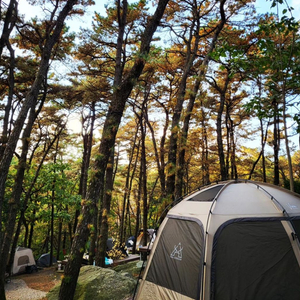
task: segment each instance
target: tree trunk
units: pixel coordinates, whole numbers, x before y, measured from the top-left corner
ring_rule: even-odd
[[[50,257],[49,266],[52,266],[53,262],[53,257],[54,251],[53,246],[54,248],[54,221],[55,205],[54,207],[55,199],[55,179],[52,186],[51,205],[51,213],[50,230]]]
[[[176,156],[177,154],[177,134],[182,105],[184,99],[181,96],[185,90],[185,86],[184,81],[184,75],[179,90],[179,97],[177,98],[177,102],[172,122],[172,129],[170,138],[169,149],[169,158],[168,156],[169,164],[169,170],[171,170],[167,176],[167,194],[170,199],[174,199],[175,183],[175,174],[177,166]],[[196,96],[201,82],[206,72],[206,68],[209,62],[210,56],[215,47],[218,37],[224,26],[226,22],[226,18],[225,14],[224,7],[226,0],[220,0],[220,14],[221,18],[220,22],[216,27],[210,46],[205,56],[199,69],[198,75],[194,87],[195,98]],[[188,62],[187,67],[190,66]],[[178,191],[179,195],[181,193]]]
[[[29,145],[28,137],[29,138],[34,121],[36,119],[36,115],[33,107],[30,114],[28,123],[23,133],[22,140],[23,144],[16,177],[15,180],[15,184],[13,189],[13,193],[9,205],[9,210],[8,219],[6,223],[6,228],[4,236],[3,243],[1,246],[0,259],[0,266],[2,266],[5,268],[8,260],[9,253],[11,250],[10,248],[14,232],[15,224],[17,213],[20,208],[20,202],[22,191],[24,175],[26,168],[26,159],[28,151]],[[3,271],[0,267],[1,273]]]
[[[7,43],[9,51],[10,51],[10,56],[9,77],[9,91],[7,99],[7,102],[5,106],[5,110],[3,120],[3,125],[0,143],[1,141],[0,154],[0,160],[2,159],[6,145],[6,144],[8,140],[9,132],[8,127],[9,129],[9,117],[11,110],[13,98],[14,90],[14,80],[15,82],[14,76],[15,62],[15,58],[14,51],[11,46],[10,43]]]
[[[18,240],[21,229],[22,224],[24,220],[27,204],[31,196],[31,193],[33,188],[35,184],[42,166],[50,150],[54,144],[56,140],[64,129],[66,125],[63,125],[50,143],[45,150],[43,154],[43,156],[37,169],[35,173],[35,175],[28,189],[25,194],[24,201],[23,200],[20,216],[15,234],[12,247],[11,246],[11,251],[9,261],[9,268],[10,270],[13,262],[15,252],[15,248],[17,247]],[[39,108],[35,114],[37,116],[43,105],[43,101],[39,107]],[[23,142],[28,144],[28,139],[27,139],[24,134]],[[31,242],[32,235],[30,233],[29,238],[29,245]],[[20,183],[20,181],[16,179],[16,184]],[[27,127],[30,127],[30,120],[27,125]],[[26,166],[25,164],[21,164],[24,169]],[[23,133],[27,132],[26,128]],[[14,229],[13,225],[10,229]],[[9,234],[9,230],[8,230],[6,234]],[[23,157],[22,153],[21,155],[21,159]],[[32,225],[31,230],[33,230],[33,226]],[[34,210],[34,214],[35,216],[35,212]],[[31,118],[30,116],[29,121]],[[19,197],[21,196],[20,194]]]
[[[165,177],[165,164],[164,160],[165,150],[165,142],[167,130],[168,130],[169,118],[168,110],[164,107],[164,105],[159,102],[158,102],[162,107],[165,111],[166,115],[166,119],[162,135],[160,141],[159,152],[156,142],[155,133],[153,127],[149,121],[147,112],[145,112],[145,116],[146,122],[150,131],[154,150],[156,163],[159,175],[160,184],[161,188],[161,198],[164,198],[166,195],[165,184],[166,186]]]
[[[189,102],[187,107],[186,112],[184,119],[183,126],[181,132],[180,149],[178,157],[178,165],[175,188],[175,198],[177,199],[181,197],[182,195],[183,185],[184,171],[185,159],[185,155],[187,144],[189,125],[191,117],[199,87],[199,85],[195,85],[194,88],[193,92],[190,96]]]
[[[125,185],[123,198],[121,214],[120,225],[120,234],[119,232],[120,239],[120,243],[123,243],[125,238],[124,231],[125,233],[125,218],[126,202],[128,198],[129,188],[131,167],[134,156],[134,154],[136,147],[136,142],[138,133],[138,129],[136,129],[135,135],[134,137],[132,149],[130,154],[127,172]]]
[[[182,112],[184,100],[185,100],[186,86],[189,75],[195,56],[190,52],[185,54],[187,56],[181,79],[179,84],[178,93],[176,99],[176,103],[173,114],[171,127],[170,131],[171,131],[169,142],[168,163],[166,169],[167,174],[166,189],[167,198],[169,203],[173,202],[176,196],[175,193],[176,173],[178,168],[182,168],[184,166],[179,165],[177,160],[178,150],[178,141],[180,130],[180,120]]]
[[[225,157],[223,143],[222,124],[222,118],[225,102],[225,93],[221,93],[220,98],[220,103],[217,116],[217,123],[216,128],[217,126],[217,138],[218,152],[219,158],[220,170],[221,180],[227,180],[227,172],[225,162]]]
[[[206,126],[205,117],[205,113],[202,107],[201,109],[201,113],[202,117],[201,120],[202,136],[202,140],[201,144],[202,148],[202,157],[201,162],[203,173],[202,178],[202,183],[203,185],[207,185],[210,184],[209,167],[208,156],[209,158],[208,144],[208,140],[207,135],[208,137]]]
[[[4,23],[2,33],[0,39],[0,56],[1,58],[2,54],[4,48],[9,42],[9,37],[14,27],[17,20],[18,10],[18,2],[15,0],[10,0],[6,13],[4,20]],[[1,11],[1,7],[0,9],[0,13]]]
[[[101,222],[100,227],[100,236],[98,239],[99,246],[98,246],[96,258],[96,265],[101,267],[105,267],[105,258],[107,246],[108,232],[109,225],[108,222],[110,211],[111,202],[113,186],[114,154],[114,147],[111,152],[111,156],[110,157],[108,165],[107,163],[106,176],[105,191],[103,199],[102,214]]]
[[[11,248],[11,251],[9,255],[9,260],[7,268],[7,271],[10,275],[14,259],[15,253],[16,248],[18,244],[18,238],[20,233],[23,220],[25,212],[25,211],[24,207],[21,211],[20,217],[18,221],[17,227]]]
[[[60,260],[61,243],[62,237],[62,222],[63,221],[59,220],[58,233],[57,249],[56,259],[57,261]]]
[[[273,180],[274,185],[279,185],[279,159],[280,139],[280,132],[278,128],[279,124],[278,108],[278,104],[276,103],[274,103],[274,113],[273,136],[273,140],[274,160],[274,182]]]
[[[26,160],[28,152],[29,146],[29,140],[30,134],[35,120],[42,108],[43,104],[45,100],[45,94],[36,112],[34,107],[31,109],[26,127],[23,132],[22,139],[22,149],[19,161],[18,166],[17,174],[15,180],[15,184],[13,188],[13,192],[10,203],[10,207],[6,227],[3,244],[1,248],[0,257],[0,265],[5,266],[7,261],[9,261],[8,266],[9,274],[12,265],[20,231],[21,225],[24,220],[25,209],[21,210],[20,218],[15,235],[15,238],[13,243],[13,247],[10,248],[12,241],[15,225],[17,213],[20,208],[20,201],[22,193],[24,176],[27,165]],[[25,196],[23,206],[26,206],[28,197]],[[29,246],[31,241],[30,238],[33,236],[29,235]]]
[[[145,104],[144,102],[140,119],[141,137],[141,160],[142,180],[142,185],[143,205],[143,240],[142,242],[145,247],[147,244],[148,230],[147,232],[148,227],[147,220],[148,213],[147,194],[147,178],[146,157],[146,150],[145,146],[146,132],[146,127],[143,120],[143,112],[145,109]]]
[[[264,134],[263,122],[260,118],[260,122],[261,140],[261,146],[262,148],[257,159],[256,160],[253,164],[252,168],[249,174],[248,180],[250,180],[254,172],[255,168],[261,157],[262,157],[262,161],[263,177],[263,182],[267,182],[266,176],[266,172],[265,159],[264,150],[267,138],[268,126],[268,124]]]
[[[131,232],[130,213],[130,197],[132,189],[133,181],[135,177],[136,169],[137,167],[139,154],[140,150],[140,145],[141,141],[139,138],[136,155],[135,161],[130,179],[127,198],[126,212],[124,228],[123,232],[123,236],[126,236],[127,228],[128,225],[129,229],[129,233],[131,237]]]
[[[139,180],[139,184],[138,193],[136,196],[136,216],[135,233],[135,237],[133,247],[133,253],[137,252],[136,251],[136,249],[137,237],[139,236],[140,222],[140,201],[142,193],[142,188],[141,190],[142,182],[142,173],[143,167],[141,163],[140,164]]]
[[[150,49],[150,45],[153,35],[157,28],[165,10],[165,8],[169,0],[159,0],[157,8],[152,18],[149,18],[149,21],[141,38],[140,45],[140,52],[135,61],[133,66],[119,86],[115,87],[112,98],[104,124],[101,141],[98,154],[96,159],[87,197],[87,201],[83,201],[82,210],[82,217],[77,227],[71,250],[71,258],[68,262],[65,269],[65,275],[62,281],[59,296],[59,300],[73,300],[80,268],[83,250],[89,234],[89,225],[92,221],[98,200],[98,198],[104,186],[104,176],[109,157],[114,146],[116,136],[125,106],[127,100],[137,79],[138,79],[146,63],[145,59]]]
[[[198,90],[199,86],[196,86],[197,90],[193,90],[193,92],[190,97],[186,113],[184,117],[183,127],[179,136],[179,131],[177,132],[177,136],[174,135],[177,144],[179,140],[179,147],[178,162],[174,161],[176,166],[176,170],[174,186],[174,198],[178,200],[182,195],[185,164],[185,153],[187,142],[188,133],[189,127],[189,123],[194,104]],[[186,82],[190,73],[192,67],[197,54],[200,37],[200,12],[199,8],[196,3],[192,8],[193,21],[190,29],[188,42],[186,40],[187,46],[186,61],[184,69],[184,75],[182,79],[184,86],[182,86],[183,90],[181,92],[181,82],[179,88],[179,97],[182,98],[182,104],[184,99],[186,95]],[[171,133],[170,146],[171,144],[172,135]],[[179,118],[178,120],[178,127],[179,125]],[[173,129],[173,122],[172,127]]]
[[[36,211],[34,208],[31,218],[32,219],[30,225],[30,229],[28,241],[28,248],[31,248],[33,237],[34,231],[35,219]]]
[[[9,169],[17,143],[29,110],[30,108],[35,106],[41,86],[47,74],[52,50],[60,37],[64,24],[64,20],[77,2],[76,0],[68,0],[66,4],[63,8],[58,17],[53,32],[49,37],[45,44],[41,58],[40,66],[31,89],[27,95],[16,120],[14,128],[9,138],[0,163],[0,245],[3,245],[2,226],[2,212],[4,200],[5,189],[5,185]],[[0,266],[0,300],[6,300],[4,287],[5,281],[5,271],[6,261],[5,264]],[[10,2],[15,4],[17,2]]]
[[[284,136],[286,149],[286,153],[288,162],[289,172],[290,189],[293,193],[294,191],[294,181],[293,168],[291,156],[290,151],[287,126],[286,105],[286,97],[285,82],[283,85],[282,97],[283,107],[283,113],[284,131]]]
[[[230,147],[228,149],[230,165],[230,175],[231,179],[235,179],[235,181],[238,177],[236,163],[236,147],[234,137],[234,124],[230,116],[230,110],[228,106],[227,107],[226,111],[227,117],[227,126],[229,142]]]
[[[28,246],[29,231],[28,224],[25,218],[23,220],[23,225],[25,229],[24,239],[23,243],[23,247],[27,248]]]
[[[82,129],[83,149],[81,169],[79,189],[79,195],[85,200],[87,189],[88,176],[88,172],[90,165],[90,160],[93,142],[94,123],[96,118],[95,111],[95,107],[96,103],[93,101],[91,104],[90,115],[86,119],[82,118]],[[80,210],[76,210],[74,224],[73,229],[73,233],[75,233],[78,221],[78,218],[80,214]],[[96,229],[97,232],[97,228]]]

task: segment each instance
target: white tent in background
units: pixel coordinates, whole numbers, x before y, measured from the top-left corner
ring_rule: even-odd
[[[300,300],[300,252],[298,236],[300,238],[300,199],[299,195],[278,187],[264,183],[237,180],[215,184],[200,190],[188,196],[170,210],[159,228],[157,237],[153,246],[136,299],[141,300],[170,299],[187,300],[191,299],[210,300],[273,300],[277,299],[286,300]]]
[[[12,269],[12,275],[25,272],[27,267],[36,265],[32,250],[28,248],[21,247],[17,247],[19,248],[16,248]]]

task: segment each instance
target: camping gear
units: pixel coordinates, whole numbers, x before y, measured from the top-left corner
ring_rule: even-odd
[[[300,196],[282,188],[264,183],[237,180],[215,184],[200,190],[186,197],[170,210],[159,228],[157,237],[152,248],[151,252],[136,299],[141,300],[170,299],[231,300],[235,299],[252,300],[300,300],[300,252],[298,236],[300,238]]]
[[[132,251],[133,246],[135,241],[135,236],[130,236],[127,240],[125,244],[125,247],[126,245],[128,251]]]
[[[113,264],[113,260],[109,258],[105,257],[105,265],[109,265]]]
[[[128,254],[125,248],[125,246],[123,243],[122,245],[118,242],[117,242],[112,238],[108,238],[107,240],[107,244],[106,257],[109,258],[113,258],[114,260],[119,259],[123,257],[127,257],[128,255]]]
[[[37,270],[35,261],[32,250],[29,248],[21,247],[17,247],[15,251],[14,259],[11,272],[12,275],[19,274],[17,273],[32,272],[33,270]]]
[[[136,250],[140,250],[138,249],[143,246],[147,246],[152,247],[152,243],[153,243],[156,236],[155,230],[153,229],[147,229],[147,245],[143,245],[143,229],[141,229],[136,241]]]
[[[107,251],[108,251],[112,250],[114,246],[114,242],[113,238],[108,238],[107,241]]]
[[[50,253],[45,253],[41,255],[37,261],[37,265],[40,267],[50,267]],[[55,257],[52,257],[52,263],[56,263],[57,261]]]

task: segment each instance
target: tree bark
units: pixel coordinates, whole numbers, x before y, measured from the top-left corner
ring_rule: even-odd
[[[34,82],[31,89],[27,95],[16,120],[14,128],[9,138],[0,163],[0,245],[3,245],[2,222],[2,212],[4,200],[5,189],[5,185],[11,161],[21,132],[29,110],[32,107],[34,107],[37,100],[39,91],[44,80],[47,74],[51,54],[53,47],[59,38],[64,25],[64,21],[66,17],[77,2],[76,0],[68,0],[66,4],[60,13],[57,20],[56,26],[52,34],[46,42],[43,51],[40,66]],[[5,300],[4,282],[5,276],[5,269],[6,263],[0,266],[0,300]]]
[[[126,212],[124,228],[123,232],[123,236],[125,236],[127,231],[127,224],[129,227],[129,233],[131,237],[131,233],[130,212],[130,206],[131,208],[130,201],[130,197],[132,189],[133,181],[134,180],[137,167],[138,163],[138,159],[140,150],[141,139],[140,138],[137,147],[136,155],[134,164],[132,172],[130,179],[127,198]],[[134,250],[131,252],[135,253],[135,248],[131,249]]]
[[[11,250],[10,248],[15,226],[15,222],[18,210],[20,209],[20,200],[22,192],[22,186],[25,172],[26,168],[26,159],[29,147],[29,143],[28,139],[30,135],[33,124],[37,116],[33,107],[30,114],[28,123],[23,133],[22,140],[23,144],[16,177],[15,182],[13,193],[9,205],[9,209],[8,220],[6,224],[6,228],[4,236],[3,243],[1,246],[0,259],[0,265],[6,267],[7,262],[10,249],[13,253],[15,249]],[[1,267],[0,270],[3,271]]]
[[[163,127],[162,135],[161,135],[159,147],[157,146],[154,129],[150,122],[148,118],[148,113],[146,110],[145,115],[145,119],[151,134],[152,141],[154,150],[156,163],[159,175],[160,184],[161,190],[161,198],[163,198],[166,196],[166,192],[165,163],[165,143],[169,122],[169,114],[168,110],[163,104],[158,101],[157,101],[161,107],[162,107],[166,114],[165,123]]]
[[[217,25],[212,39],[208,50],[205,56],[199,69],[198,75],[195,82],[193,91],[196,97],[198,91],[203,77],[206,73],[206,69],[210,60],[210,56],[215,47],[217,41],[220,33],[222,30],[226,22],[226,17],[224,7],[226,0],[222,0],[220,3],[220,13],[221,19],[219,24]],[[172,122],[172,128],[170,140],[170,147],[169,145],[170,150],[168,160],[169,158],[169,165],[172,170],[176,171],[176,167],[183,167],[181,166],[177,166],[176,160],[177,150],[177,142],[175,143],[177,133],[175,129],[178,123],[179,125],[179,119],[178,114],[182,100],[180,96],[179,98],[180,101],[177,100],[175,111]],[[182,182],[177,187],[177,195],[175,195],[175,175],[172,171],[167,178],[167,193],[169,200],[174,198],[176,196],[180,196],[182,193]],[[184,85],[182,84],[181,88],[182,88],[181,92],[183,92]],[[182,159],[181,162],[182,165]]]
[[[136,216],[135,233],[135,237],[133,247],[133,253],[135,253],[136,249],[137,237],[139,236],[140,220],[140,211],[141,213],[140,205],[140,201],[142,193],[142,189],[141,188],[142,184],[142,180],[143,174],[142,176],[143,168],[142,164],[140,161],[139,179],[138,191],[136,197]]]
[[[121,214],[120,225],[120,229],[119,233],[120,239],[120,243],[123,243],[125,239],[125,235],[124,233],[126,229],[125,226],[125,218],[126,202],[128,198],[129,188],[130,179],[131,169],[132,162],[134,158],[134,153],[136,148],[137,142],[136,144],[138,132],[138,128],[137,127],[135,134],[133,142],[133,144],[129,159],[128,168],[127,172],[123,198]]]
[[[190,97],[186,112],[184,119],[183,126],[181,132],[180,148],[178,158],[178,165],[176,182],[175,187],[175,198],[177,199],[181,197],[182,196],[184,176],[185,155],[186,151],[188,135],[190,121],[196,98],[198,92],[199,86],[194,86],[194,89],[192,94]]]
[[[36,215],[36,209],[34,209],[32,213],[30,225],[30,228],[28,240],[28,248],[31,248],[33,238],[34,230],[35,221]]]
[[[57,261],[60,260],[61,243],[62,237],[62,222],[63,221],[59,220],[58,229],[57,249],[56,258]]]
[[[274,113],[273,136],[273,140],[274,160],[274,179],[273,181],[274,185],[279,185],[279,180],[280,182],[279,175],[279,156],[280,142],[280,138],[279,123],[278,108],[278,104],[274,102],[273,104],[274,108]]]
[[[143,237],[142,242],[145,247],[147,244],[147,239],[148,235],[147,226],[148,208],[147,197],[147,178],[146,157],[146,150],[145,146],[146,132],[146,128],[143,116],[144,114],[145,107],[145,103],[143,103],[142,111],[141,114],[140,119],[141,139],[141,160],[142,180],[142,184],[141,189],[142,187],[143,211]]]
[[[178,153],[178,140],[180,129],[180,120],[182,112],[184,100],[185,100],[186,88],[187,80],[190,74],[191,67],[192,67],[195,56],[190,51],[185,55],[187,56],[182,76],[179,84],[178,93],[176,99],[176,103],[172,119],[170,139],[169,140],[169,146],[168,161],[166,169],[167,173],[166,190],[167,197],[169,202],[173,202],[177,195],[175,195],[175,187],[177,168],[184,167],[178,165],[177,157]],[[187,48],[191,51],[190,47]]]
[[[104,124],[101,141],[98,154],[94,166],[86,201],[82,201],[82,210],[81,219],[77,227],[71,250],[71,256],[65,268],[65,275],[62,281],[59,296],[59,300],[73,300],[75,291],[85,244],[89,234],[89,227],[94,215],[99,197],[104,187],[104,180],[105,172],[109,157],[114,146],[116,136],[125,106],[127,100],[137,79],[138,79],[143,69],[146,62],[146,58],[150,50],[150,45],[153,36],[165,11],[165,8],[169,0],[160,0],[154,15],[150,19],[141,38],[141,43],[139,54],[135,61],[133,66],[119,86],[115,87],[113,95]]]
[[[60,133],[64,130],[65,126],[64,125],[60,127],[60,129],[58,133],[50,143],[44,152],[44,153],[37,170],[28,190],[26,191],[22,208],[21,207],[21,212],[17,227],[13,241],[8,265],[10,270],[13,263],[14,256],[19,236],[21,230],[21,226],[24,220],[26,208],[35,183],[37,179],[42,166],[50,150],[54,144]],[[29,129],[25,128],[24,133],[23,141],[25,144],[29,142],[25,134]],[[14,229],[14,225],[11,224],[6,232],[9,237],[10,231]],[[43,105],[42,103],[41,103],[37,112],[35,112],[35,116],[37,116]],[[23,178],[22,180],[16,180],[16,184],[21,184],[22,187]],[[15,201],[20,201],[21,193],[17,198],[15,195]],[[22,162],[20,165],[25,169],[26,165]],[[24,149],[24,154],[21,154],[21,158],[25,156],[25,149]],[[26,126],[30,128],[30,120]],[[12,219],[16,219],[16,215],[12,215]],[[5,256],[5,253],[3,252],[2,256]],[[28,119],[31,120],[31,117]],[[30,243],[30,236],[29,241]]]
[[[9,43],[9,37],[15,25],[16,19],[17,21],[18,7],[18,2],[15,0],[10,0],[6,14],[4,19],[4,23],[2,33],[0,39],[0,56],[1,58],[4,47]],[[1,7],[0,9],[0,13],[1,11]]]
[[[86,118],[82,117],[81,122],[82,120],[82,130],[83,148],[82,159],[80,179],[79,190],[78,194],[85,200],[87,190],[88,174],[90,163],[91,152],[93,143],[93,137],[94,125],[96,117],[95,112],[95,107],[96,103],[93,101],[91,104],[90,115]],[[80,210],[76,210],[75,215],[75,219],[73,229],[73,233],[75,233],[80,212]]]
[[[283,108],[283,113],[284,131],[284,136],[286,149],[286,153],[288,162],[289,172],[290,189],[293,193],[295,188],[294,185],[294,181],[293,168],[290,150],[289,143],[287,126],[287,122],[286,105],[286,92],[285,81],[283,84],[282,96]]]
[[[111,203],[113,186],[113,182],[114,152],[114,148],[113,148],[106,171],[106,175],[105,190],[103,201],[102,212],[101,224],[99,224],[100,228],[100,236],[98,239],[99,246],[98,246],[96,258],[96,265],[101,267],[105,267],[105,258],[107,245],[108,233],[109,223],[108,225],[108,220],[110,212]]]

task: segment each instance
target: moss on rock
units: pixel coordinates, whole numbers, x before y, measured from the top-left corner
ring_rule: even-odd
[[[142,261],[135,261],[131,262],[127,262],[129,263],[119,265],[115,267],[113,267],[113,271],[114,270],[117,272],[126,276],[125,273],[126,273],[133,277],[134,278],[138,278],[140,271],[142,267]],[[146,265],[147,264],[144,264],[144,268]]]
[[[95,266],[85,266],[81,268],[80,273],[78,279],[74,300],[122,300],[132,295],[136,284],[136,280],[132,278],[123,275],[111,269],[106,268],[102,268]],[[57,300],[59,292],[60,284],[54,288],[47,294],[48,300]]]

